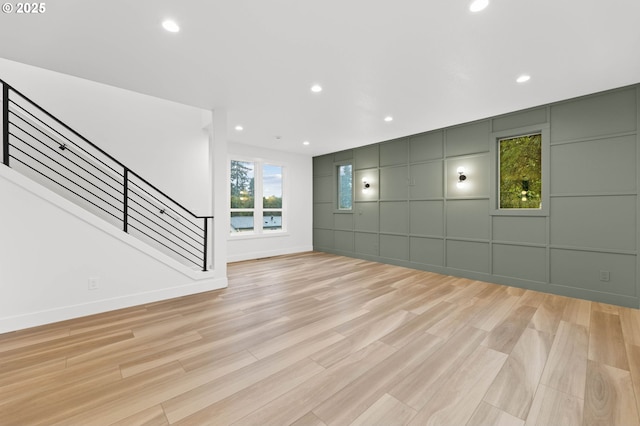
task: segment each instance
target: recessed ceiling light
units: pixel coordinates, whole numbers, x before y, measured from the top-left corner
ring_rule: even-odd
[[[244,128],[240,125],[236,125],[238,126],[235,126],[235,130],[238,131],[242,131],[243,129]]]
[[[389,122],[393,121],[393,117],[389,116],[386,116],[384,119],[385,122]]]
[[[521,75],[515,80],[519,83],[523,83],[529,81],[531,77],[528,75],[525,74]]]
[[[307,146],[311,144],[310,143],[309,141],[305,141],[304,140],[303,145]]]
[[[163,28],[168,31],[174,33],[179,32],[180,28],[176,22],[172,20],[166,20],[162,22],[162,24]]]
[[[322,87],[320,85],[316,84],[312,86],[310,90],[315,93],[318,93],[322,91]]]
[[[470,4],[469,9],[472,12],[478,12],[483,10],[488,6],[489,2],[489,0],[475,0]]]

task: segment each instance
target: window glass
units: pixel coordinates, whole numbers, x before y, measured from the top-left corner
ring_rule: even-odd
[[[254,163],[250,162],[236,161],[232,160],[231,163],[230,182],[231,188],[231,208],[254,208],[255,194]]]
[[[273,211],[265,210],[263,216],[263,228],[265,231],[282,230],[282,211]]]
[[[231,211],[231,232],[254,232],[254,213],[251,211]]]
[[[263,168],[263,230],[268,231],[275,231],[282,230],[282,208],[283,204],[282,193],[283,185],[282,166],[265,164]]]
[[[542,209],[542,137],[540,133],[501,139],[499,141],[499,209]]]
[[[352,165],[350,164],[338,165],[338,210],[352,210],[353,194],[353,180]]]

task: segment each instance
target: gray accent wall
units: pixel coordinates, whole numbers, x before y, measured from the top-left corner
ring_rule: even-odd
[[[321,156],[314,158],[314,249],[321,251],[447,274],[638,308],[640,289],[637,253],[639,241],[638,166],[640,162],[638,128],[640,124],[640,84],[531,109]],[[536,216],[495,213],[496,183],[492,181],[492,156],[495,134],[529,129],[542,125],[549,133],[547,175],[542,187],[550,196],[545,214]],[[352,212],[337,212],[334,208],[336,193],[334,174],[337,162],[352,160],[354,167],[354,206]],[[468,178],[463,189],[456,187],[459,166],[466,168]],[[362,179],[372,184],[369,189],[363,190]]]

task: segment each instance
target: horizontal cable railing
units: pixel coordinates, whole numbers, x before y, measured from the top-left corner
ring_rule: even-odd
[[[1,80],[2,88],[2,163],[17,170],[118,227],[153,246],[185,264],[207,270],[209,238],[209,222],[214,216],[197,216],[170,197],[8,84]]]

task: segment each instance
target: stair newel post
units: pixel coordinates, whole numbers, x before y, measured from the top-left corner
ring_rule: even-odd
[[[124,181],[123,196],[123,231],[128,233],[128,201],[129,197],[128,193],[129,173],[129,169],[125,167],[124,169],[124,173],[123,177]]]
[[[9,88],[8,84],[2,82],[2,94],[3,92],[2,104],[3,136],[2,144],[3,146],[3,164],[9,167]]]
[[[203,271],[207,271],[207,267],[208,241],[208,218],[205,217],[203,220],[204,222],[204,234],[203,255]]]

